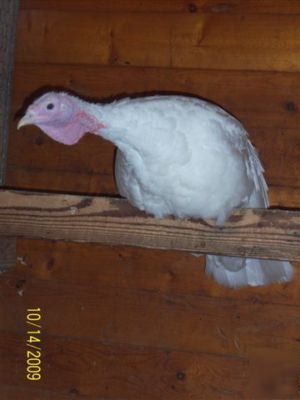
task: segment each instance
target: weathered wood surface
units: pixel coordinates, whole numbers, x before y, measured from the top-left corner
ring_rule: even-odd
[[[18,8],[18,0],[1,0],[0,3],[0,185],[4,185],[5,176],[6,160],[8,137],[9,128],[8,127],[10,107],[10,96],[13,62],[13,58],[15,38],[16,24]]]
[[[9,236],[101,243],[115,245],[122,244],[150,248],[169,249],[260,258],[300,260],[300,212],[276,210],[237,210],[222,228],[216,227],[213,221],[193,221],[169,219],[154,219],[130,206],[126,200],[102,197],[85,197],[68,195],[48,194],[39,194],[27,192],[0,191],[0,234]]]
[[[270,189],[271,204],[275,206],[300,207],[300,177],[299,173],[300,147],[300,138],[298,130],[300,95],[300,75],[283,73],[270,74],[266,72],[211,71],[122,67],[106,67],[100,68],[63,65],[31,65],[17,64],[15,74],[15,84],[13,96],[13,116],[28,103],[25,99],[40,88],[50,85],[69,88],[82,95],[100,99],[122,93],[126,94],[156,90],[191,93],[213,100],[236,115],[245,125],[249,132],[252,142],[256,145],[266,170],[266,176]],[[7,173],[7,185],[29,189],[92,193],[116,194],[113,171],[114,148],[110,143],[90,135],[86,137],[76,146],[63,146],[54,142],[35,127],[29,127],[17,133],[15,118],[11,126]]]

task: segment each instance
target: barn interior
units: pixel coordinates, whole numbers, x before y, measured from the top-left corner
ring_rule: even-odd
[[[189,252],[170,249],[154,249],[116,244],[87,243],[41,238],[17,237],[15,265],[0,274],[0,398],[7,400],[36,400],[95,399],[99,400],[214,399],[300,399],[300,251],[296,249],[291,260],[295,268],[294,281],[285,284],[235,290],[222,287],[204,274],[204,256],[196,258]],[[246,127],[263,163],[268,184],[271,208],[298,212],[300,201],[300,136],[299,132],[300,82],[300,2],[296,0],[141,0],[20,0],[17,22],[11,93],[10,121],[4,187],[9,190],[79,195],[119,197],[114,178],[115,148],[111,143],[93,135],[86,135],[76,146],[64,146],[52,140],[33,125],[17,131],[17,121],[33,99],[48,90],[65,90],[95,101],[106,101],[127,96],[149,93],[178,93],[198,96],[216,103],[237,117]],[[26,342],[28,338],[27,309],[41,309],[41,380],[29,381],[26,371]],[[283,246],[278,235],[278,246]]]

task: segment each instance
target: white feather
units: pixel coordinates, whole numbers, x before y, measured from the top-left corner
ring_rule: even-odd
[[[217,106],[198,99],[181,96],[154,96],[144,98],[126,99],[102,106],[90,104],[90,110],[108,127],[101,131],[101,135],[110,140],[118,147],[116,162],[116,180],[120,193],[139,209],[144,210],[159,218],[173,215],[179,218],[215,218],[218,224],[223,224],[235,207],[268,207],[267,187],[263,174],[263,168],[256,152],[249,140],[247,133],[239,121]],[[272,261],[208,255],[206,269],[208,274],[213,276],[216,281],[225,286],[234,287],[263,285],[273,282],[286,282],[292,278],[293,272],[291,265],[285,261]]]

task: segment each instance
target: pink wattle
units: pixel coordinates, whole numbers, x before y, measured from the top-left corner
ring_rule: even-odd
[[[106,126],[101,123],[93,116],[85,112],[80,110],[73,116],[69,122],[65,123],[60,122],[48,124],[46,123],[41,123],[37,124],[46,134],[55,140],[61,143],[68,145],[75,145],[87,132],[93,133],[97,133]]]

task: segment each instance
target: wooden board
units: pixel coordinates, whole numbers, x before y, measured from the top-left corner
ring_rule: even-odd
[[[7,400],[24,399],[24,395],[30,395],[30,399],[50,399],[62,400],[75,397],[79,399],[99,400],[118,399],[190,399],[203,399],[212,398],[225,399],[229,396],[234,399],[249,398],[254,395],[262,399],[269,398],[270,393],[277,398],[288,395],[293,399],[297,393],[297,369],[291,364],[288,369],[288,380],[286,380],[286,369],[280,365],[276,368],[267,363],[270,369],[267,373],[263,371],[259,374],[248,360],[241,357],[227,357],[204,353],[167,350],[157,348],[119,344],[115,345],[98,341],[84,341],[72,338],[65,339],[58,336],[44,335],[45,348],[44,357],[47,362],[43,366],[43,380],[34,383],[25,381],[21,368],[16,365],[14,360],[21,361],[24,351],[23,336],[10,333],[0,332],[0,351],[1,357],[12,372],[6,371],[0,376],[1,394],[8,394]],[[57,379],[58,372],[65,379]],[[9,397],[16,393],[18,397]],[[265,379],[267,374],[269,382]]]
[[[0,300],[9,299],[9,307],[14,313],[6,312],[7,307],[2,307],[1,321],[7,333],[18,332],[24,335],[26,330],[24,322],[26,307],[38,307],[42,309],[43,334],[47,335],[78,339],[88,342],[101,342],[108,345],[123,344],[194,353],[215,354],[221,356],[234,358],[275,360],[281,357],[283,361],[299,362],[299,306],[259,303],[244,300],[236,301],[231,299],[217,298],[188,294],[184,295],[168,294],[152,291],[115,288],[65,284],[30,278],[23,283],[22,292],[7,280],[0,279],[1,294]]]
[[[66,394],[53,391],[50,387],[49,390],[45,390],[33,387],[28,383],[25,385],[16,385],[0,384],[0,388],[3,399],[8,400],[28,400],[26,399],[35,400],[70,400],[75,395],[76,400],[107,400],[109,399],[82,396],[77,394],[76,391],[72,391]]]
[[[21,10],[17,36],[17,49],[16,58],[18,62],[59,64],[125,65],[163,67],[232,70],[259,70],[299,72],[300,68],[299,48],[300,26],[300,14],[262,14],[242,16],[234,13],[190,13],[185,14],[169,13],[105,13],[90,11],[75,12],[33,9],[35,10]]]
[[[138,249],[120,248],[115,251],[92,245],[78,246],[62,243],[21,241],[18,247],[18,268],[1,277],[0,282],[1,321],[0,338],[1,369],[0,380],[1,393],[8,393],[7,400],[23,399],[25,395],[33,399],[52,398],[65,400],[65,396],[85,396],[89,399],[163,399],[251,398],[269,399],[271,389],[273,398],[296,398],[297,390],[299,351],[298,307],[277,304],[280,298],[289,301],[291,284],[272,288],[274,298],[271,291],[261,299],[262,290],[248,290],[248,299],[244,296],[247,291],[232,291],[232,300],[222,297],[226,290],[221,290],[219,299],[206,296],[200,279],[197,293],[194,279],[199,260],[186,257],[180,261],[181,253],[164,256],[162,252],[148,252],[148,256]],[[24,319],[26,307],[42,307],[43,379],[33,385],[24,378],[24,356],[26,332]],[[15,392],[20,397],[12,397]]]
[[[203,98],[216,103],[230,112],[243,122],[250,131],[255,128],[269,128],[281,130],[298,128],[298,122],[300,98],[300,73],[281,73],[259,72],[229,71],[217,71],[186,69],[125,67],[101,67],[68,65],[30,64],[17,63],[15,68],[12,107],[12,117],[16,117],[17,112],[25,111],[24,108],[39,95],[48,90],[65,90],[73,92],[91,101],[112,100],[117,98],[146,93],[179,93]]]
[[[130,245],[148,248],[168,249],[215,254],[219,254],[257,258],[300,260],[300,213],[295,211],[269,210],[235,210],[223,227],[217,227],[213,220],[202,220],[156,219],[134,208],[125,200],[103,197],[87,197],[52,194],[40,194],[28,192],[0,191],[0,235],[24,238],[39,238],[96,243],[102,243],[114,245]]]
[[[222,287],[205,274],[204,267],[205,257],[195,257],[190,253],[171,250],[159,250],[122,246],[108,246],[83,243],[79,245],[76,243],[26,239],[18,241],[18,261],[16,270],[12,271],[11,275],[6,275],[10,281],[12,286],[29,279],[35,279],[75,286],[82,285],[89,287],[92,291],[96,291],[100,288],[126,289],[171,295],[194,295],[210,297],[221,299],[225,298],[237,301],[244,300],[254,304],[277,304],[300,305],[300,263],[294,263],[295,269],[295,277],[293,281],[284,285],[275,284],[270,286],[254,288],[250,287],[239,290],[234,290]]]
[[[220,357],[203,353],[182,352],[141,346],[125,345],[114,345],[96,340],[86,341],[71,337],[63,338],[59,335],[53,336],[46,333],[47,326],[45,322],[45,334],[43,342],[43,378],[38,382],[34,382],[34,387],[42,392],[50,389],[53,393],[86,396],[92,396],[97,399],[150,399],[182,399],[192,395],[195,399],[212,398],[217,394],[230,392],[233,397],[237,399],[249,390],[245,384],[246,377],[249,367],[246,360],[240,358]],[[31,382],[26,382],[21,371],[21,366],[16,369],[13,360],[18,358],[21,362],[24,351],[24,336],[0,333],[0,351],[1,359],[7,364],[7,370],[0,376],[0,383],[26,387],[30,387]],[[59,372],[65,379],[57,379]],[[199,385],[199,380],[203,375],[202,381]],[[13,352],[13,358],[9,353]]]
[[[223,2],[219,0],[165,0],[161,1],[155,0],[126,0],[109,2],[105,0],[72,0],[72,10],[77,11],[81,11],[85,10],[107,12],[135,12],[184,13],[197,13],[201,12],[210,13],[235,13],[258,14],[300,14],[300,5],[298,0],[243,0],[239,1],[235,0],[227,0]],[[70,5],[69,0],[22,0],[21,9],[48,9],[65,10],[70,11]]]

